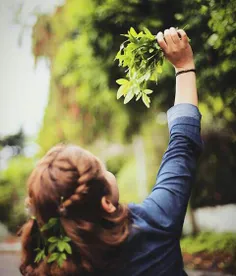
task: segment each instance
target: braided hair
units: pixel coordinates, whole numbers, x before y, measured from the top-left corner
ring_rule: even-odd
[[[105,177],[103,165],[100,160],[88,151],[74,145],[59,144],[49,150],[43,158],[38,163],[28,179],[28,196],[25,202],[31,213],[37,220],[29,219],[21,229],[22,249],[22,256],[20,268],[22,275],[35,276],[47,275],[50,276],[66,276],[81,275],[85,272],[91,272],[97,269],[113,269],[119,262],[119,247],[121,249],[130,232],[131,222],[128,207],[118,202],[114,213],[107,213],[101,206],[101,200],[104,195],[110,194],[110,189]],[[36,254],[35,251],[39,229],[49,221],[53,217],[59,218],[64,232],[71,240],[72,254],[64,261],[62,267],[58,267],[55,263],[48,263],[46,259],[36,263],[34,262]],[[41,233],[46,238],[53,234],[48,231]]]

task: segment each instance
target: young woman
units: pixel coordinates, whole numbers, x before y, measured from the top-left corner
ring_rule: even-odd
[[[114,175],[107,171],[99,159],[86,150],[74,145],[58,145],[52,148],[39,162],[29,178],[27,204],[33,217],[22,227],[22,260],[20,268],[22,274],[30,276],[56,276],[103,275],[143,276],[172,275],[176,276],[185,275],[180,247],[180,239],[183,223],[190,194],[197,158],[201,150],[200,124],[201,116],[197,107],[198,103],[195,70],[192,50],[185,32],[171,28],[157,34],[157,40],[166,57],[174,66],[176,73],[176,85],[175,104],[168,112],[168,123],[170,134],[169,144],[162,161],[155,184],[149,196],[140,204],[120,205],[118,187]]]

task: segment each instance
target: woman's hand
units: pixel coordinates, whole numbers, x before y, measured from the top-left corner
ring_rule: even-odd
[[[192,49],[188,41],[188,39],[187,35],[184,30],[181,29],[177,30],[175,28],[171,27],[172,28],[164,30],[164,36],[162,32],[159,32],[156,37],[158,42],[164,53],[166,58],[170,61],[175,68],[176,72],[180,70],[184,70],[191,69],[195,68]]]

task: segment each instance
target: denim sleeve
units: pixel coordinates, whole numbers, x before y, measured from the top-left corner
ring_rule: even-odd
[[[196,106],[189,104],[178,104],[169,109],[167,113],[170,136],[168,147],[163,157],[161,165],[157,176],[156,183],[153,188],[151,193],[143,202],[141,206],[152,222],[158,227],[174,234],[181,235],[182,228],[189,198],[196,166],[196,162],[202,148],[202,142],[200,134],[200,128],[201,114]]]

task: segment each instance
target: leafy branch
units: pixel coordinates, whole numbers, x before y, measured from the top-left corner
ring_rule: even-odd
[[[37,263],[47,258],[48,256],[47,263],[51,263],[55,261],[58,263],[59,267],[61,267],[63,263],[63,261],[67,259],[67,255],[65,254],[72,254],[72,249],[70,244],[68,243],[72,240],[70,238],[66,236],[62,228],[59,218],[52,218],[47,222],[49,223],[44,224],[42,228],[40,228],[40,233],[41,233],[45,231],[50,230],[56,235],[47,239],[43,244],[44,244],[43,248],[39,246],[39,247],[34,250],[38,253],[37,254],[34,261]],[[43,239],[42,235],[41,234],[41,239]]]
[[[153,90],[147,88],[147,83],[149,80],[154,81],[157,83],[158,77],[162,72],[162,67],[164,55],[156,40],[155,36],[146,28],[138,34],[132,26],[126,35],[122,35],[128,38],[127,40],[122,43],[120,49],[115,58],[115,59],[119,60],[119,66],[126,68],[126,75],[127,79],[123,78],[116,81],[120,86],[117,92],[117,99],[124,97],[124,104],[126,104],[135,97],[137,102],[141,97],[143,102],[149,109],[150,105],[150,99],[149,94],[153,93]]]

